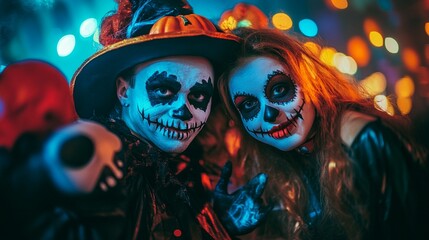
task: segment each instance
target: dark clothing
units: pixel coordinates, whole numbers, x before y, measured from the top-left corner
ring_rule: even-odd
[[[386,126],[379,119],[366,125],[355,139],[348,151],[349,156],[357,163],[361,170],[361,175],[356,177],[358,182],[361,179],[367,181],[366,187],[370,188],[366,190],[368,196],[370,220],[369,232],[366,239],[426,239],[429,234],[429,178],[426,169],[422,168],[414,158],[410,151],[412,146],[407,145],[396,133]]]
[[[364,196],[362,200],[367,202],[369,214],[369,230],[362,235],[362,239],[426,239],[429,235],[429,175],[426,169],[416,161],[407,144],[393,131],[379,120],[369,123],[361,130],[354,140],[350,148],[344,147],[345,152],[353,163],[356,185]],[[304,168],[303,180],[308,193],[308,215],[305,221],[309,230],[309,236],[303,236],[304,239],[348,239],[337,220],[328,218],[323,213],[322,202],[320,196],[320,183],[318,179],[318,168]],[[242,239],[288,239],[281,230],[283,226],[279,219],[284,219],[288,213],[283,209],[278,209],[270,213],[266,222],[270,225],[263,225],[254,233]]]
[[[25,229],[21,237],[31,239],[230,239],[228,235],[213,212],[204,195],[196,195],[196,189],[188,187],[196,185],[184,176],[177,176],[175,171],[178,163],[182,162],[179,157],[174,157],[140,140],[131,133],[124,123],[111,120],[99,121],[121,139],[123,148],[115,157],[123,161],[125,177],[119,181],[115,187],[106,192],[99,189],[88,195],[76,197],[67,197],[59,195],[60,201],[45,207],[32,217],[29,226],[20,226],[15,228]],[[18,233],[12,237],[17,239]],[[32,181],[26,184],[34,184]],[[32,176],[30,171],[28,177]]]

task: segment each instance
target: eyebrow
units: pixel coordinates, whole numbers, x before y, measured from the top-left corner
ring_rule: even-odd
[[[196,91],[204,91],[210,94],[212,94],[214,90],[213,91],[213,86],[211,78],[209,76],[208,80],[202,79],[202,83],[198,83],[198,82],[193,86],[190,89],[191,92]]]

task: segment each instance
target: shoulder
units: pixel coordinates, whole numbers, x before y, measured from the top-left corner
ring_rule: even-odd
[[[354,111],[346,111],[343,115],[341,119],[340,134],[342,142],[348,147],[350,147],[355,139],[356,137],[367,124],[376,120],[376,118],[375,117],[358,112]]]

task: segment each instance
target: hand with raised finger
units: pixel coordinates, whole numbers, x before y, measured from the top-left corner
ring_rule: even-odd
[[[228,194],[227,188],[232,172],[232,164],[229,160],[222,170],[220,179],[215,189],[214,196],[214,209],[224,226],[231,235],[242,235],[250,232],[256,228],[265,218],[272,208],[273,205],[263,206],[261,196],[265,188],[267,180],[267,174],[261,173],[250,180],[247,184],[231,194]]]
[[[120,139],[114,134],[101,125],[91,121],[78,121],[58,130],[48,140],[44,147],[43,154],[43,158],[50,173],[54,185],[62,192],[72,194],[88,193],[92,192],[97,188],[106,191],[116,185],[118,180],[122,179],[124,175],[124,163],[120,160],[115,158],[115,154],[121,150],[122,145]]]

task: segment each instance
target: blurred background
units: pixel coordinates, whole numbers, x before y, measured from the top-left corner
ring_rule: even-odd
[[[322,60],[344,73],[358,80],[373,96],[375,104],[391,114],[409,115],[414,123],[413,132],[421,143],[429,146],[429,59],[429,0],[248,0],[189,0],[196,13],[203,15],[227,30],[242,26],[275,28],[290,34],[306,37],[306,45],[318,54]],[[100,48],[98,41],[98,28],[105,13],[115,9],[116,5],[114,0],[0,0],[0,70],[9,64],[25,59],[34,58],[45,60],[57,66],[65,75],[69,81],[82,62]]]

